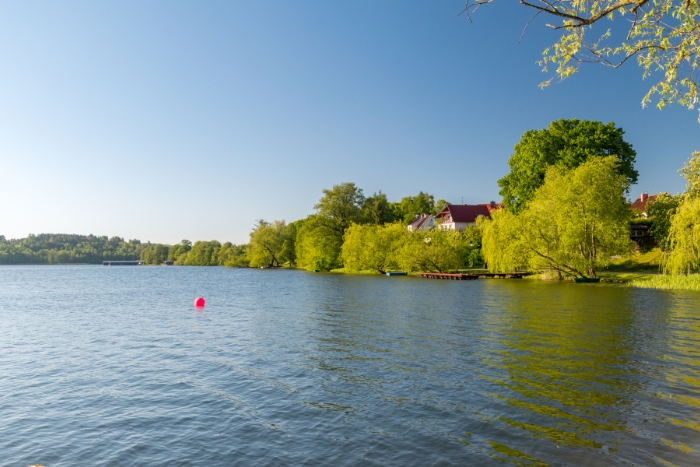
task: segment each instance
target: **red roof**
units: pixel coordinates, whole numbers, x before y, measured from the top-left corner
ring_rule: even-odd
[[[475,223],[478,216],[490,217],[491,205],[487,204],[481,204],[477,205],[447,205],[441,212],[436,215],[437,218],[443,218],[449,213],[452,218],[451,222]]]
[[[635,210],[643,212],[647,212],[648,204],[651,202],[655,201],[659,194],[652,195],[648,195],[647,196],[645,192],[643,195],[631,204],[631,208]]]

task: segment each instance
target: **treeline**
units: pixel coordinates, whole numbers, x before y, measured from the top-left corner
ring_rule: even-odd
[[[67,263],[87,263],[98,264],[105,260],[134,260],[138,259],[145,246],[138,240],[125,241],[122,237],[113,237],[88,235],[58,234],[39,234],[20,239],[7,239],[0,235],[0,264],[44,264]]]
[[[267,222],[263,220],[258,221],[250,235],[248,254],[250,267],[277,267],[287,265],[313,270],[325,271],[343,268],[348,271],[365,271],[381,273],[392,270],[419,271],[445,271],[463,268],[482,267],[481,235],[479,227],[469,227],[463,232],[449,232],[438,230],[416,233],[409,232],[405,225],[420,214],[436,214],[448,204],[443,200],[434,201],[434,196],[423,192],[404,198],[397,202],[389,202],[385,194],[380,192],[366,197],[361,189],[351,182],[345,182],[323,190],[323,196],[315,206],[316,212],[303,219],[288,224],[284,221]]]
[[[114,260],[142,260],[147,264],[161,264],[166,260],[176,261],[178,264],[203,266],[218,265],[234,267],[247,267],[249,263],[247,255],[247,245],[237,245],[227,242],[222,244],[216,241],[200,241],[193,244],[186,239],[175,245],[144,243],[135,239],[127,241],[120,237],[66,234],[44,234],[34,235],[30,234],[27,238],[9,240],[0,235],[0,264],[99,264],[103,261]]]
[[[560,278],[570,276],[595,278],[597,271],[606,266],[614,255],[624,255],[631,252],[630,227],[634,214],[626,199],[630,186],[637,182],[638,174],[634,167],[636,153],[623,137],[624,131],[612,123],[604,124],[600,122],[571,119],[554,121],[545,129],[528,131],[522,137],[509,161],[510,172],[498,182],[506,209],[493,212],[491,218],[481,223],[483,235],[483,254],[490,270],[500,272],[523,269],[548,273]]]
[[[665,193],[658,196],[650,205],[648,209],[649,215],[653,222],[650,228],[650,233],[655,236],[663,252],[663,262],[664,272],[674,275],[689,274],[700,272],[700,152],[694,152],[689,160],[680,171],[687,182],[686,191],[680,194],[672,195]]]
[[[237,245],[227,242],[222,244],[217,241],[198,241],[193,244],[188,240],[183,240],[176,245],[154,244],[149,244],[140,252],[140,259],[147,264],[160,265],[166,260],[173,261],[178,265],[205,266],[249,267],[249,260],[247,254],[247,245]]]
[[[326,270],[343,267],[351,271],[367,270],[381,272],[391,269],[441,271],[486,266],[495,271],[525,269],[552,271],[561,276],[595,276],[595,271],[606,264],[612,255],[627,253],[631,247],[629,228],[632,215],[624,196],[639,177],[634,167],[636,153],[623,137],[624,131],[613,124],[572,119],[552,122],[548,128],[525,132],[509,160],[510,172],[498,181],[505,208],[494,213],[492,220],[481,218],[463,232],[446,232],[438,229],[425,233],[409,233],[404,227],[416,214],[433,212],[443,206],[421,205],[420,209],[399,211],[402,206],[415,206],[422,196],[405,199],[398,203],[389,203],[381,193],[366,198],[353,183],[344,183],[324,191],[324,196],[315,207],[317,213],[287,226],[281,220],[271,224],[260,222],[250,237],[251,265],[270,266],[288,263],[311,269]],[[293,242],[294,248],[283,248]]]

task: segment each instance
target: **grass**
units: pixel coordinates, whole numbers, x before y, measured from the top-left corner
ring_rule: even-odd
[[[688,276],[657,275],[646,277],[638,277],[629,281],[629,285],[634,287],[660,289],[667,290],[687,290],[700,291],[700,274],[695,274]]]
[[[631,255],[619,258],[612,261],[610,265],[609,264],[605,271],[623,272],[627,271],[636,272],[658,272],[661,266],[662,254],[661,250],[658,247],[646,252],[638,252]]]

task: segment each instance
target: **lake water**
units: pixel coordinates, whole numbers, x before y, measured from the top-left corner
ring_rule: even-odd
[[[643,465],[688,466],[700,464],[700,294],[635,289],[621,286],[510,280],[450,281],[322,274],[285,270],[239,270],[211,267],[0,266],[0,466],[23,467],[35,463],[51,466],[437,466],[491,465],[546,466]],[[200,294],[208,300],[204,311],[192,309],[193,299]]]

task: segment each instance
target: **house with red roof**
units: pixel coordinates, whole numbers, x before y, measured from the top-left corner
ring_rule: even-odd
[[[648,215],[648,206],[654,202],[660,194],[655,194],[650,196],[645,192],[641,194],[640,198],[635,201],[631,204],[631,208],[635,211],[639,213],[646,218]]]
[[[476,220],[480,215],[490,219],[490,213],[494,210],[502,208],[503,204],[498,204],[493,201],[489,204],[463,205],[448,205],[435,216],[440,222],[439,229],[448,231],[452,230],[463,231],[466,227],[476,225]]]

